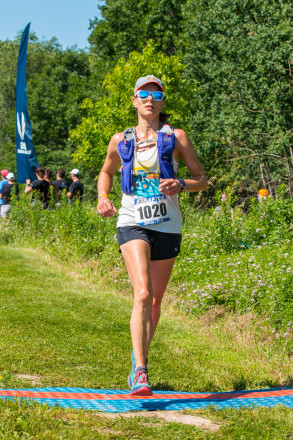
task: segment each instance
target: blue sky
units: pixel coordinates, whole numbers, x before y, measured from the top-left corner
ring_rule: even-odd
[[[90,33],[89,28],[89,21],[99,14],[98,4],[102,4],[102,0],[3,0],[0,12],[0,40],[13,39],[19,31],[23,30],[27,23],[31,21],[31,31],[36,33],[40,40],[44,39],[48,40],[55,36],[64,49],[72,46],[76,44],[81,49],[89,47],[87,39]]]

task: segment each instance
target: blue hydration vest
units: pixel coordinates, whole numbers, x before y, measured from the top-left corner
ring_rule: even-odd
[[[135,128],[128,128],[123,133],[123,140],[118,143],[118,152],[122,160],[121,175],[121,186],[123,193],[129,194],[133,189],[133,167],[134,149],[137,144],[135,141]],[[175,178],[172,160],[172,155],[175,145],[175,136],[168,124],[165,124],[158,132],[157,146],[158,150],[160,174],[160,178],[166,179],[167,178]],[[147,140],[152,142],[153,140]]]

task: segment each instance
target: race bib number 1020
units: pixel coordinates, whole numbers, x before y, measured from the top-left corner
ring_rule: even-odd
[[[144,225],[155,224],[160,222],[169,220],[168,213],[168,201],[165,195],[161,194],[163,195],[140,197],[135,197],[134,199],[135,217],[136,223],[140,225]]]

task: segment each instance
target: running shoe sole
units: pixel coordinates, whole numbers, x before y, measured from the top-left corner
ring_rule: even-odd
[[[152,390],[149,387],[145,386],[143,387],[142,387],[137,390],[131,391],[130,394],[132,396],[152,396],[153,394]]]

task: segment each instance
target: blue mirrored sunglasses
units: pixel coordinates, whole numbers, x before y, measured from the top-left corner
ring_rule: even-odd
[[[151,94],[153,98],[156,101],[162,101],[164,98],[164,93],[159,91],[153,91],[153,92],[145,90],[140,90],[138,91],[137,91],[135,96],[137,97],[137,95],[140,99],[144,100],[148,99]]]

